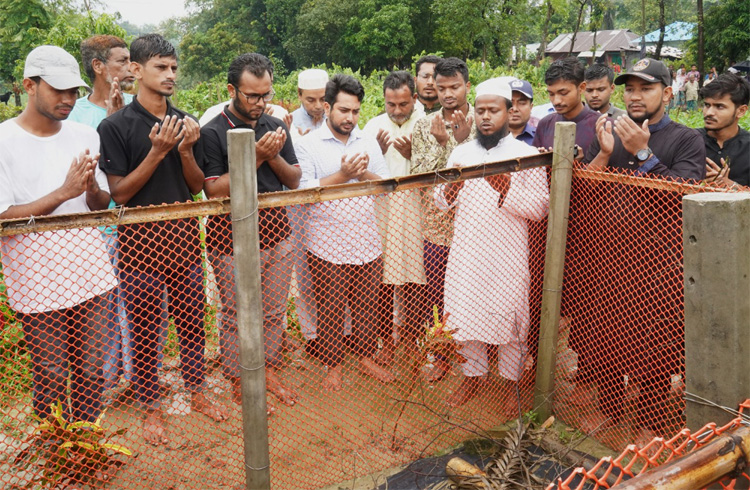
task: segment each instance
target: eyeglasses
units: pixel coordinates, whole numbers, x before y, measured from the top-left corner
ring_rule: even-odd
[[[248,104],[253,105],[258,103],[262,98],[266,102],[270,102],[275,97],[275,91],[272,89],[268,92],[264,94],[246,94],[239,90],[239,88],[235,86],[236,91],[247,99]]]
[[[418,75],[418,78],[425,80],[433,79],[434,77],[433,73],[423,73]]]

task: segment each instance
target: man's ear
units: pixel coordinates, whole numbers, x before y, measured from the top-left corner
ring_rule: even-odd
[[[743,117],[747,112],[748,108],[748,105],[741,105],[737,110],[737,118],[739,119]]]
[[[95,74],[103,74],[105,71],[105,63],[98,59],[93,59],[91,63],[92,68]],[[93,84],[93,79],[92,82]]]
[[[32,80],[28,78],[24,78],[22,82],[22,86],[29,96],[34,96],[36,92],[38,85],[37,83],[36,83]]]
[[[332,108],[332,107],[328,102],[324,102],[323,106],[325,111],[326,117],[330,117],[330,112]]]
[[[230,84],[227,84],[227,87],[228,93],[231,99],[234,99],[235,97],[235,89],[234,85]]]
[[[142,71],[142,65],[139,63],[132,61],[131,60],[129,68],[131,73],[135,76],[135,78],[139,80],[143,78]]]

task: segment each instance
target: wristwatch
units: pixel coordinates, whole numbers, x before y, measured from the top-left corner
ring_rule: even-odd
[[[647,148],[639,150],[636,152],[635,156],[639,163],[642,163],[649,159],[653,154],[652,150],[651,149],[647,147]]]

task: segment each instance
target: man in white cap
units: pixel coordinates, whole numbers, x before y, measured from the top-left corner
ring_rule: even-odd
[[[102,339],[111,307],[107,295],[117,284],[101,233],[95,228],[77,229],[2,237],[2,266],[10,304],[22,325],[32,364],[34,409],[40,418],[48,417],[51,404],[62,403],[65,419],[94,422],[100,412],[104,379],[102,375]],[[0,123],[0,219],[26,218],[36,216],[75,213],[106,209],[110,196],[106,177],[98,168],[99,137],[94,129],[82,124],[66,120],[76,101],[79,87],[85,87],[76,59],[60,47],[45,45],[32,50],[25,62],[23,86],[28,95],[28,104],[20,116]]]
[[[323,123],[325,119],[324,98],[326,85],[329,79],[327,72],[321,69],[310,69],[300,72],[298,78],[298,95],[301,106],[298,109],[292,112],[293,126],[295,129],[291,132],[294,136],[306,134],[312,130],[319,128]]]
[[[451,315],[447,325],[455,330],[454,337],[461,345],[460,353],[467,360],[462,366],[465,378],[445,402],[450,406],[461,406],[475,397],[488,370],[487,344],[498,345],[498,370],[505,394],[520,380],[528,350],[526,340],[530,321],[529,310],[529,287],[530,283],[528,233],[528,220],[541,220],[547,214],[549,195],[545,172],[541,167],[522,171],[437,186],[434,193],[436,206],[444,210],[455,208],[454,234],[449,254],[445,282],[445,315]],[[512,98],[510,86],[506,80],[490,79],[477,86],[474,110],[477,133],[476,138],[455,148],[449,158],[447,167],[476,165],[538,154],[537,149],[515,139],[509,131],[508,121]],[[509,403],[503,410],[510,416],[513,406]]]

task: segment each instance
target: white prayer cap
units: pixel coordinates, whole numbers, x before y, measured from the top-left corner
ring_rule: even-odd
[[[476,98],[486,95],[493,95],[502,97],[509,101],[512,100],[511,90],[508,79],[513,77],[498,77],[489,79],[476,86]]]
[[[313,90],[325,88],[326,85],[329,79],[327,72],[321,69],[308,69],[299,73],[298,80],[298,88],[304,90]]]

